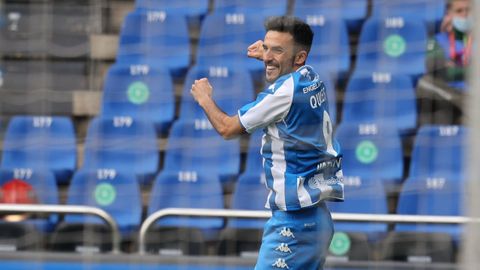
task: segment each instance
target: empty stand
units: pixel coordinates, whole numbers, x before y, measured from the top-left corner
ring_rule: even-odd
[[[262,16],[249,13],[214,13],[207,16],[203,22],[200,34],[198,48],[196,63],[202,66],[216,66],[239,67],[246,68],[251,72],[255,80],[263,80],[263,73],[264,69],[263,62],[256,59],[246,57],[246,51],[249,45],[258,40],[263,40],[265,33]]]
[[[218,250],[219,254],[228,255],[235,255],[246,256],[254,254],[258,255],[258,251],[260,247],[265,219],[240,219],[232,218],[227,221],[226,227],[222,232],[220,236],[220,242]],[[242,174],[238,180],[232,198],[231,208],[238,210],[265,210],[265,204],[267,200],[268,192],[265,183],[265,176],[263,173]]]
[[[97,207],[109,213],[115,220],[122,235],[122,242],[127,243],[133,240],[137,233],[140,225],[142,214],[142,199],[138,182],[135,174],[131,172],[100,170],[81,170],[76,173],[73,178],[68,192],[67,205],[83,205]],[[99,252],[108,251],[112,249],[111,236],[111,232],[107,225],[98,217],[83,215],[66,215],[63,222],[56,229],[52,238],[52,248],[57,251],[70,252],[94,251]]]
[[[362,75],[358,73],[353,74],[349,80],[345,92],[343,107],[342,122],[347,124],[364,123],[393,124],[399,132],[406,133],[411,132],[416,128],[417,116],[417,108],[415,91],[411,79],[405,75],[399,75],[388,73],[374,72],[369,75],[366,74]]]
[[[146,64],[152,66],[158,66],[168,68],[175,77],[180,77],[184,75],[190,63],[190,42],[186,18],[182,16],[178,16],[172,15],[164,11],[146,11],[136,10],[128,14],[125,19],[120,34],[119,47],[116,62],[124,64]]]
[[[83,169],[104,169],[108,171],[121,172],[125,171],[136,175],[140,183],[148,183],[152,181],[155,174],[157,173],[159,164],[159,153],[155,128],[151,122],[143,121],[129,117],[116,117],[112,118],[95,118],[90,123],[85,140],[85,147]]]
[[[393,187],[402,181],[404,167],[403,154],[403,149],[400,136],[396,130],[390,126],[380,125],[374,123],[368,124],[355,124],[341,123],[337,129],[336,136],[342,148],[343,158],[343,171],[347,180],[357,182],[376,180],[381,180],[387,188]]]
[[[229,115],[236,115],[238,110],[244,105],[253,101],[254,89],[252,78],[247,70],[240,68],[221,66],[193,66],[188,73],[184,85],[182,96],[180,112],[179,118],[183,120],[206,119],[206,116],[201,108],[193,98],[190,92],[192,86],[195,80],[202,78],[208,78],[210,83],[214,89],[213,94],[216,103],[223,111]]]
[[[400,16],[382,17],[378,17],[374,16],[367,19],[361,30],[357,52],[357,63],[355,69],[358,72],[363,72],[369,74],[373,72],[378,72],[396,74],[403,74],[410,75],[414,80],[425,73],[425,58],[427,42],[427,33],[425,23],[419,18],[404,17]]]
[[[163,171],[180,172],[184,175],[197,174],[206,174],[203,176],[212,182],[218,181],[218,176],[223,183],[228,183],[234,181],[240,172],[240,150],[239,139],[235,139],[227,141],[222,138],[213,128],[206,118],[205,120],[185,121],[176,121],[173,125],[165,151],[165,161]]]
[[[209,4],[209,0],[185,0],[181,1],[159,0],[136,0],[135,5],[136,9],[142,10],[157,10],[164,11],[170,14],[184,16],[186,16],[190,26],[191,25],[200,24],[205,15],[208,13]]]
[[[174,207],[177,208],[195,208],[224,209],[223,192],[218,178],[213,174],[205,174],[201,172],[187,174],[181,171],[164,171],[157,176],[152,189],[148,209],[148,215],[162,209]],[[188,254],[195,255],[206,254],[208,244],[204,241],[211,241],[215,239],[220,229],[224,226],[224,222],[222,218],[210,218],[178,217],[173,216],[160,219],[147,234],[147,251],[152,253],[184,255]]]
[[[216,13],[221,13],[225,14],[230,13],[256,14],[265,18],[272,16],[287,15],[287,9],[288,1],[286,0],[271,1],[265,0],[215,0],[214,3],[214,7],[213,11]]]
[[[167,69],[143,65],[116,65],[111,66],[105,78],[105,82],[103,88],[103,94],[101,115],[107,118],[111,118],[117,116],[129,116],[135,119],[150,121],[154,123],[158,134],[166,135],[173,121],[175,112],[175,105],[173,84],[171,75]]]
[[[58,183],[64,184],[68,183],[72,174],[76,168],[76,141],[75,132],[72,120],[67,117],[37,116],[15,116],[10,121],[7,128],[3,145],[2,160],[1,167],[5,168],[28,171],[43,170],[49,170],[54,173]]]
[[[297,16],[311,15],[316,16],[318,20],[323,16],[330,16],[334,18],[340,18],[346,22],[350,32],[358,32],[367,16],[368,8],[368,0],[354,0],[356,1],[346,0],[333,1],[323,0],[314,1],[306,0],[295,0],[293,8],[293,14]]]
[[[48,15],[48,11],[45,5],[41,3],[9,3],[4,5],[4,15],[5,21],[0,28],[0,40],[3,40],[0,44],[0,53],[7,55],[19,55],[34,56],[44,55],[46,51],[48,42],[47,35],[49,27]]]

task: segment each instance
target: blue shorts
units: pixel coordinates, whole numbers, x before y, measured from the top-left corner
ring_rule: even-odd
[[[320,202],[318,206],[294,211],[284,211],[276,210],[272,212],[272,216],[265,225],[262,242],[255,270],[276,269],[305,270],[317,270],[322,269],[329,246],[334,232],[332,219],[329,211],[324,202]]]

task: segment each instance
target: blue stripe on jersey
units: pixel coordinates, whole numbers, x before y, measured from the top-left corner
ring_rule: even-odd
[[[268,200],[269,207],[273,209],[293,210],[311,206],[324,199],[343,200],[343,183],[340,162],[340,147],[333,137],[332,123],[328,114],[328,102],[325,86],[311,67],[305,66],[294,72],[281,77],[272,85],[259,94],[256,101],[243,107],[239,111],[239,117],[242,124],[249,133],[260,127],[265,127],[265,139],[262,150],[267,183],[267,187],[272,191]],[[332,164],[337,164],[338,166],[328,167]],[[329,163],[334,160],[339,162]],[[321,170],[316,170],[319,165]]]

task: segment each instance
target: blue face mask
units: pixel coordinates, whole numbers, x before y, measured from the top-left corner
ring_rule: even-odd
[[[471,20],[467,18],[461,17],[453,17],[452,24],[455,29],[463,33],[464,33],[468,32],[471,28]]]

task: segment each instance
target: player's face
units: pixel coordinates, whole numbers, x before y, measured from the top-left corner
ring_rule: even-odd
[[[265,36],[263,47],[264,51],[263,55],[263,59],[265,66],[266,70],[266,80],[271,83],[273,82],[281,76],[290,73],[294,71],[294,41],[292,35],[288,33],[279,32],[275,31],[268,31]]]

